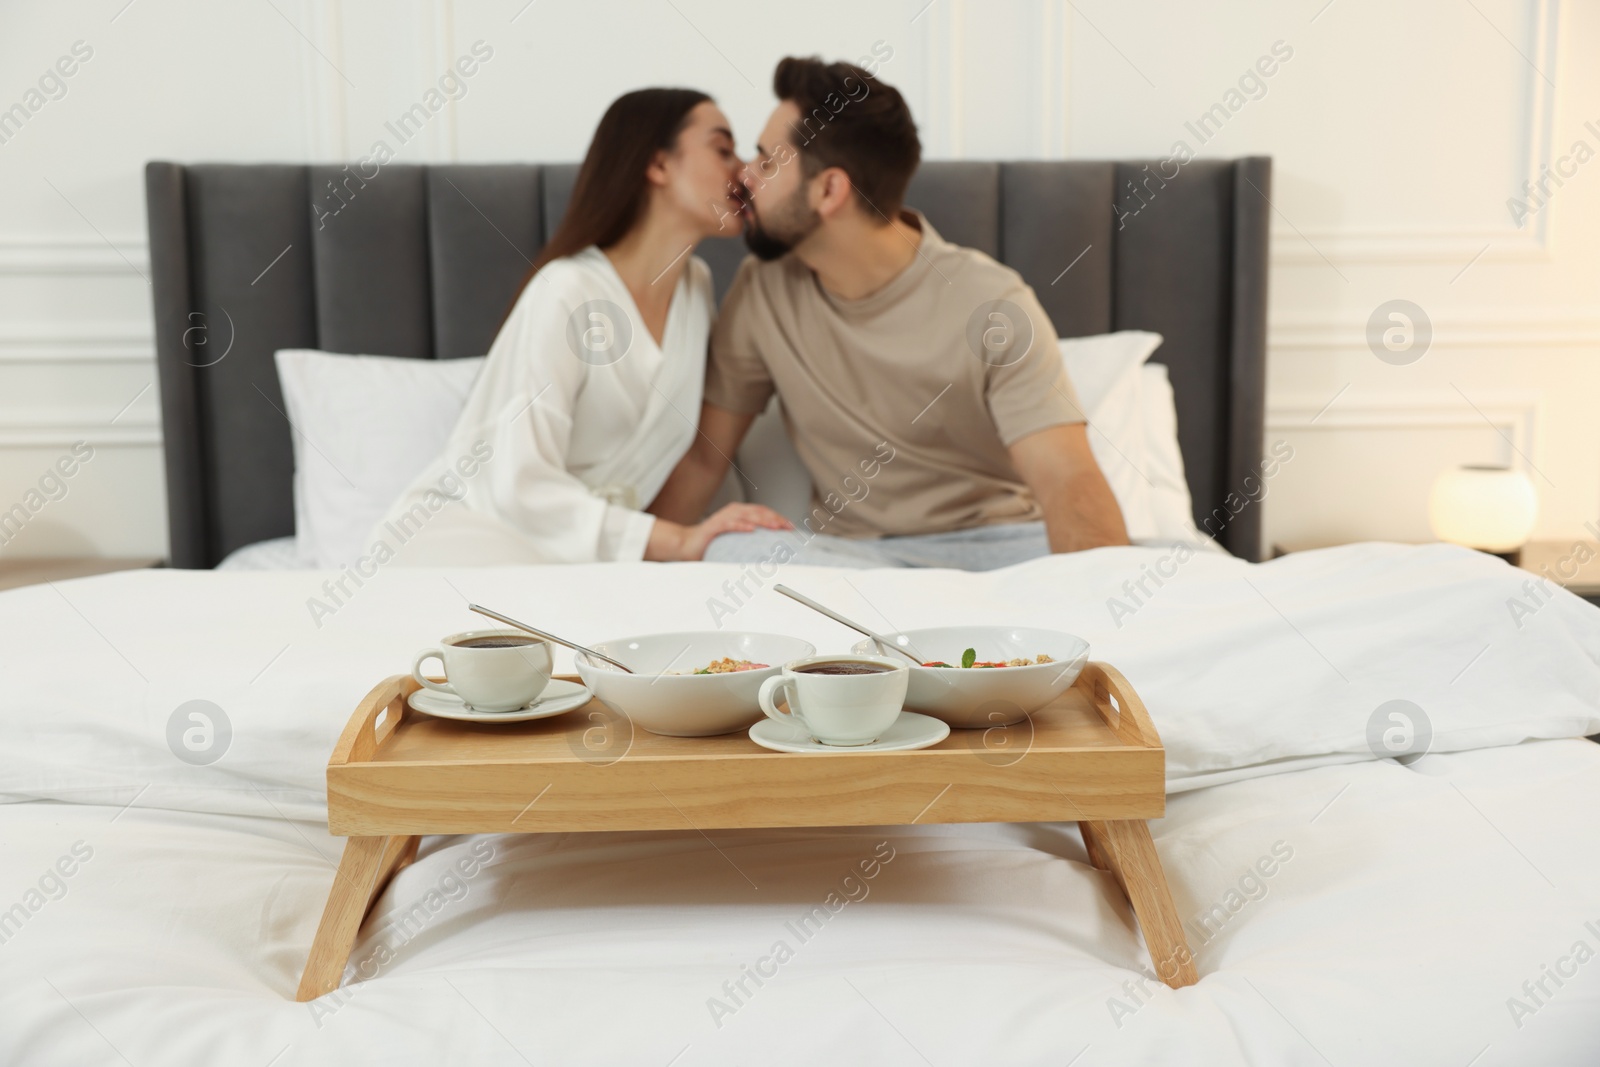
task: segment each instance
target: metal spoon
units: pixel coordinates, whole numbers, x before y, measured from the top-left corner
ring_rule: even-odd
[[[925,661],[908,642],[903,646],[890,639],[867,628],[837,613],[815,601],[781,584],[774,584],[773,589],[830,618],[839,623],[872,639],[880,648],[889,647],[910,659],[920,667]]]
[[[470,603],[467,608],[475,612],[539,637],[583,653],[592,659],[609,663],[627,673],[636,673],[619,661],[582,645],[569,641],[516,620],[492,610]]]

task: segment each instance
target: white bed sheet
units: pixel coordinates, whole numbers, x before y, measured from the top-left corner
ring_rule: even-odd
[[[1169,791],[1314,765],[1372,759],[1368,730],[1375,711],[1394,698],[1413,702],[1431,722],[1434,751],[1600,733],[1600,611],[1560,589],[1532,615],[1519,619],[1506,609],[1529,575],[1488,556],[1455,547],[1368,544],[1292,555],[1259,566],[1207,552],[1176,562],[1177,549],[1121,548],[1051,556],[990,573],[778,567],[775,574],[733,564],[596,564],[455,570],[383,569],[362,580],[328,572],[227,573],[145,570],[15,590],[0,596],[0,625],[10,662],[0,696],[0,799],[58,799],[206,811],[325,818],[323,767],[344,722],[372,684],[409,668],[412,653],[448,633],[484,625],[465,605],[476,601],[581,642],[642,633],[720,628],[794,634],[825,650],[847,650],[858,635],[770,590],[777,580],[885,629],[970,623],[1042,626],[1080,634],[1095,657],[1117,665],[1141,693],[1166,747]],[[200,767],[175,759],[170,732],[181,707],[207,700],[231,733],[221,758]],[[1112,610],[1140,580],[1147,592],[1131,615]],[[571,670],[571,652],[557,649],[557,670]],[[1158,588],[1144,576],[1160,569],[1173,573]]]
[[[0,694],[0,919],[23,907],[0,947],[0,1063],[178,1063],[519,1062],[1038,1063],[1095,1062],[1450,1063],[1590,1063],[1600,1043],[1594,963],[1536,1002],[1522,987],[1600,939],[1600,861],[1593,849],[1600,748],[1571,738],[1600,729],[1600,611],[1561,592],[1521,619],[1507,608],[1527,576],[1485,556],[1443,546],[1359,545],[1253,565],[1205,554],[1173,563],[1173,549],[1101,549],[982,574],[647,564],[339,574],[132,572],[0,594],[8,673]],[[1295,852],[1211,938],[1196,933],[1202,984],[1177,993],[1138,978],[1147,958],[1127,910],[1083,859],[1075,829],[1051,825],[726,833],[581,836],[428,840],[422,860],[398,879],[352,960],[368,960],[391,918],[424,901],[419,927],[376,981],[305,1007],[290,1002],[340,848],[326,833],[322,771],[336,735],[367,688],[446,632],[479,625],[464,603],[475,599],[580,639],[713,626],[786,632],[841,650],[854,636],[769,590],[776,579],[888,628],[967,622],[1033,624],[1081,633],[1141,691],[1168,750],[1169,814],[1155,829],[1180,912],[1190,921],[1219,901],[1280,843]],[[882,843],[896,856],[745,1004],[725,990]],[[1389,699],[1414,700],[1432,720],[1435,753],[1408,767],[1374,759],[1366,738],[1372,712]],[[178,758],[172,725],[192,700],[211,701],[231,737],[209,766]],[[489,843],[494,858],[465,881],[450,867]],[[1130,615],[1110,610],[1142,578],[1148,587]],[[708,998],[721,995],[733,1016],[713,1020]]]
[[[1071,824],[928,826],[818,830],[433,838],[383,897],[351,959],[356,965],[393,950],[375,977],[305,1006],[291,1000],[340,846],[313,822],[38,802],[0,807],[6,857],[0,902],[14,902],[79,841],[93,856],[0,949],[0,1063],[96,1065],[605,1064],[1097,1064],[1590,1065],[1600,1044],[1600,962],[1587,962],[1530,1013],[1515,1019],[1507,1002],[1571,952],[1577,941],[1600,949],[1600,853],[1594,848],[1593,813],[1600,808],[1600,745],[1554,741],[1425,758],[1407,768],[1390,761],[1310,769],[1175,796],[1153,830],[1202,974],[1198,986],[1172,991],[1142,975],[1148,961],[1130,913],[1104,875],[1090,868]],[[794,953],[741,1002],[724,990],[781,941]],[[813,928],[794,925],[832,891],[856,898]],[[1290,857],[1234,900],[1227,896],[1273,848]],[[869,882],[843,883],[884,841],[894,853]],[[1235,911],[1198,934],[1197,916],[1233,902]],[[468,879],[452,869],[475,852],[493,856]]]

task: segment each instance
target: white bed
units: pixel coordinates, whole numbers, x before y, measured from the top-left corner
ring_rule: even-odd
[[[1140,689],[1168,748],[1169,814],[1152,829],[1202,974],[1198,985],[1174,992],[1145,976],[1147,957],[1128,908],[1086,860],[1072,824],[920,826],[875,829],[433,838],[383,896],[351,958],[374,976],[306,1006],[291,1000],[341,845],[322,823],[321,772],[335,737],[364,690],[442,633],[472,624],[471,597],[583,639],[709,625],[706,602],[742,576],[732,565],[606,565],[473,571],[380,571],[316,624],[307,604],[333,573],[126,573],[0,595],[8,671],[0,702],[1,908],[26,911],[0,934],[0,1062],[26,1064],[614,1063],[625,1064],[844,1063],[1593,1064],[1600,1044],[1600,912],[1600,746],[1576,738],[1600,729],[1600,611],[1563,594],[1517,627],[1505,605],[1525,576],[1490,558],[1453,548],[1362,545],[1254,564],[1197,554],[1117,625],[1106,602],[1171,550],[1105,549],[983,574],[786,568],[778,580],[890,626],[1010,622],[1078,631]],[[1390,699],[1412,700],[1431,720],[1434,752],[1406,765],[1375,757],[1365,738],[1373,711]],[[206,767],[180,761],[167,744],[173,711],[197,698],[222,707],[232,730],[225,755]],[[849,647],[849,634],[764,589],[745,599],[729,626],[794,633],[825,649]],[[832,892],[851,898],[802,941],[793,924]],[[747,977],[782,940],[793,952],[759,988]],[[859,861],[887,853],[871,881],[844,882]]]

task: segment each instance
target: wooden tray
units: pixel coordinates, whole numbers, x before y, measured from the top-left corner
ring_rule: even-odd
[[[1078,821],[1094,866],[1112,873],[1133,905],[1159,976],[1174,988],[1198,980],[1145,820],[1164,814],[1164,749],[1141,701],[1121,673],[1104,663],[1089,663],[1069,691],[1019,724],[982,730],[955,730],[935,747],[907,752],[777,753],[756,745],[743,732],[704,739],[651,735],[595,700],[573,713],[498,727],[434,718],[410,710],[405,699],[420,686],[411,676],[393,676],[374,688],[352,715],[328,763],[329,831],[349,838],[297,995],[307,1001],[337,988],[360,923],[394,872],[412,860],[421,834],[667,830],[965,822]]]

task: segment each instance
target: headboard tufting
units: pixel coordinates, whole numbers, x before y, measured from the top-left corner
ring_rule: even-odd
[[[276,349],[292,347],[425,358],[454,358],[484,353],[531,261],[562,217],[576,171],[575,164],[390,165],[365,181],[349,168],[320,165],[151,164],[146,175],[172,566],[209,568],[243,544],[294,533],[291,435],[272,358]],[[908,197],[949,240],[981,249],[1017,269],[1034,288],[1062,337],[1140,327],[1165,335],[1154,359],[1167,365],[1177,398],[1179,436],[1198,521],[1254,473],[1262,457],[1270,159],[1253,157],[1229,161],[1192,161],[1145,200],[1132,191],[1151,188],[1142,162],[928,162],[919,170]],[[1260,508],[1248,508],[1223,530],[1219,540],[1237,556],[1260,558]],[[744,251],[737,239],[716,239],[701,246],[722,295]]]

